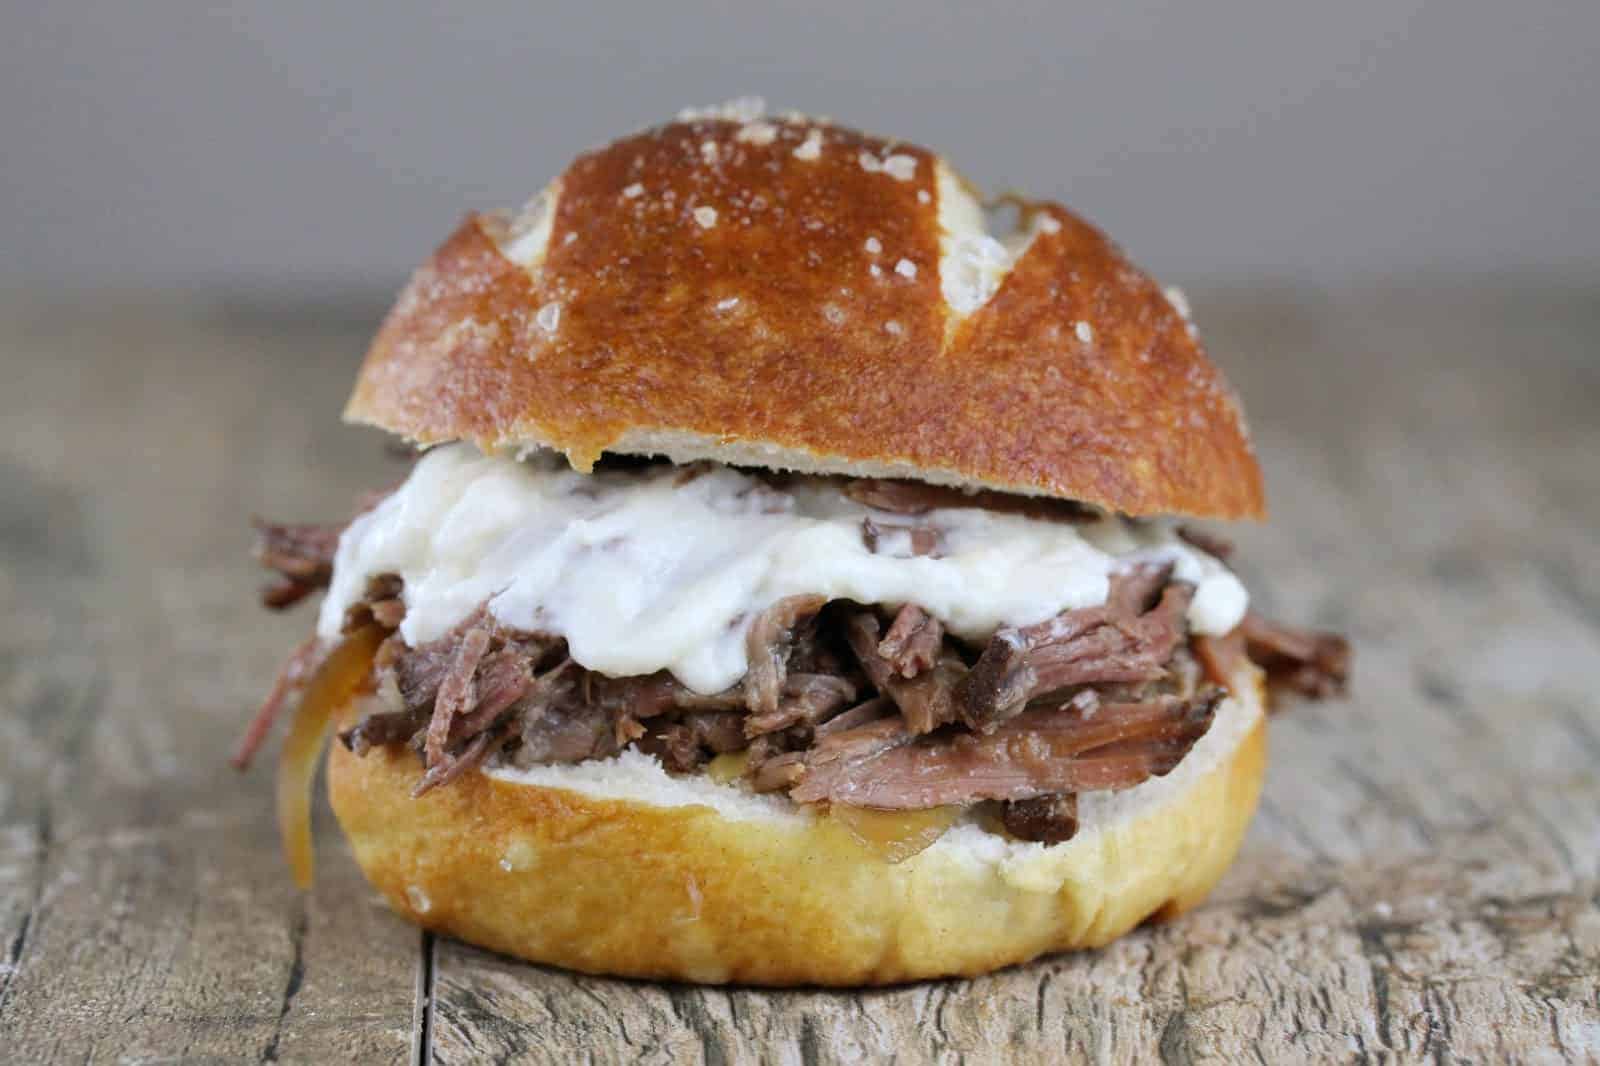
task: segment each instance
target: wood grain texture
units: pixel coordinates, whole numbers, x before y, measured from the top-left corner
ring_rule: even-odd
[[[319,887],[298,899],[278,865],[268,774],[237,778],[221,762],[267,678],[310,619],[258,614],[243,519],[254,510],[303,519],[340,514],[357,491],[393,477],[374,439],[335,422],[372,317],[143,301],[80,308],[0,301],[0,1058],[22,1061],[146,1059],[611,1062],[1355,1061],[1592,1062],[1600,1058],[1600,702],[1593,689],[1600,642],[1600,298],[1593,289],[1472,286],[1320,294],[1294,290],[1195,294],[1201,328],[1244,398],[1266,467],[1273,520],[1236,530],[1244,576],[1272,613],[1344,628],[1358,647],[1358,680],[1349,703],[1299,706],[1274,722],[1266,798],[1240,861],[1205,907],[1173,925],[1143,930],[1098,953],[1061,957],[986,978],[852,994],[687,988],[573,977],[422,937],[376,906],[331,833],[321,834]]]
[[[296,399],[331,348],[328,336],[281,337],[181,308],[49,313],[12,306],[1,320],[0,470],[0,882],[0,1060],[26,1062],[166,1059],[407,1061],[411,1055],[418,933],[394,923],[365,888],[353,863],[329,846],[318,890],[303,898],[284,880],[271,817],[270,774],[241,779],[220,761],[300,620],[264,618],[249,602],[256,577],[238,567],[249,538],[239,521],[257,505],[262,486],[291,467],[306,469],[337,432],[332,395],[298,410]],[[329,471],[319,496],[279,484],[299,505],[340,507],[351,484]]]

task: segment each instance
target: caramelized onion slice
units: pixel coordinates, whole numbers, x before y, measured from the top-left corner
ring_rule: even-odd
[[[915,856],[936,842],[959,818],[964,808],[957,804],[918,810],[901,811],[881,810],[833,803],[830,808],[830,816],[850,831],[858,842],[890,864],[895,864]]]
[[[376,650],[387,634],[381,627],[370,623],[351,633],[330,652],[307,684],[282,748],[277,772],[277,809],[282,845],[295,882],[302,889],[310,888],[313,876],[313,857],[310,819],[313,781],[318,763],[338,710],[352,699],[369,679]]]
[[[718,755],[711,759],[706,768],[707,775],[715,784],[726,785],[744,776],[748,768],[749,758],[748,750]]]
[[[1205,672],[1208,679],[1232,692],[1243,666],[1249,662],[1242,630],[1237,627],[1224,636],[1193,636],[1191,645]]]

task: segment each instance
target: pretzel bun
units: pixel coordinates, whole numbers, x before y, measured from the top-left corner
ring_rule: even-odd
[[[1121,793],[1082,793],[1077,836],[1056,846],[1018,842],[971,824],[959,825],[921,853],[892,864],[831,818],[695,776],[670,778],[649,757],[629,752],[617,759],[527,772],[521,781],[477,772],[414,801],[408,797],[421,769],[412,752],[385,748],[358,758],[335,744],[327,773],[333,807],[366,876],[398,913],[427,928],[510,955],[590,973],[757,985],[865,985],[986,972],[1049,952],[1104,945],[1149,918],[1167,919],[1197,905],[1232,862],[1257,802],[1266,754],[1259,673],[1247,666],[1208,732],[1172,773]]]
[[[1097,230],[1058,204],[1013,200],[1020,224],[1009,237],[990,236],[971,188],[937,155],[916,146],[793,115],[778,120],[736,107],[687,117],[583,154],[518,215],[470,215],[410,280],[367,354],[345,416],[425,444],[468,439],[487,451],[553,447],[585,470],[605,451],[864,476],[891,476],[1080,500],[1131,515],[1176,514],[1225,519],[1263,515],[1262,480],[1236,399],[1203,350],[1181,307]]]

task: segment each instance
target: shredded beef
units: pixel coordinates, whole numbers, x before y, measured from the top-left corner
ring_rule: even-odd
[[[924,556],[939,557],[942,551],[942,534],[934,527],[923,524],[880,523],[869,516],[862,519],[861,528],[862,541],[867,549],[876,554],[893,554],[914,557]],[[898,546],[903,534],[908,551],[891,552],[891,545]]]
[[[1115,617],[1125,618],[1145,613],[1158,605],[1162,594],[1171,578],[1173,566],[1148,563],[1140,563],[1122,569],[1109,576],[1107,606]]]
[[[847,624],[847,639],[870,683],[894,702],[912,733],[926,733],[956,718],[958,714],[957,689],[967,671],[965,664],[953,652],[942,651],[931,669],[922,671],[909,678],[904,677],[881,652],[880,622],[874,613],[863,611],[851,617]]]
[[[472,766],[478,764],[519,736],[517,707],[537,688],[537,670],[558,641],[505,627],[481,608],[443,638],[412,648],[393,635],[381,646],[376,660],[377,690],[384,708],[370,713],[340,737],[351,750],[361,755],[373,745],[419,741],[426,771],[422,791],[447,783]],[[366,598],[351,609],[352,618],[400,621],[404,610],[387,612],[385,604],[403,604],[398,579],[391,575],[368,582]]]
[[[898,479],[856,479],[847,482],[844,491],[853,500],[879,510],[908,515],[920,515],[936,509],[959,508],[980,508],[996,512],[1018,514],[1026,517],[1079,523],[1096,517],[1094,509],[1073,501],[1050,498],[1013,495],[985,490],[967,491],[959,488]]]
[[[1351,652],[1347,641],[1336,634],[1290,627],[1248,612],[1237,629],[1222,637],[1200,636],[1193,639],[1194,651],[1209,678],[1223,685],[1247,662],[1253,662],[1265,671],[1272,710],[1276,710],[1285,691],[1310,699],[1324,699],[1343,693],[1349,676]]]
[[[429,725],[424,749],[428,765],[432,767],[443,760],[446,742],[455,717],[475,707],[478,701],[475,683],[475,676],[479,662],[489,649],[491,634],[487,628],[474,627],[467,630],[458,643],[436,693],[434,713]]]
[[[253,523],[257,533],[255,553],[258,563],[288,578],[314,585],[326,585],[331,578],[333,560],[344,525],[269,523],[256,518]]]
[[[272,523],[255,516],[251,522],[257,534],[253,554],[259,564],[278,573],[278,580],[262,589],[259,600],[270,609],[282,609],[292,606],[331,581],[333,563],[340,538],[349,523],[298,524]],[[394,491],[396,487],[364,493],[358,498],[354,516],[361,515],[377,506]]]
[[[814,736],[818,738],[854,729],[860,726],[895,714],[897,710],[892,702],[886,698],[880,696],[866,700],[817,726],[814,731]]]
[[[331,579],[333,560],[344,525],[294,524],[269,523],[257,518],[252,521],[257,535],[254,554],[259,564],[278,573],[278,580],[263,589],[261,599],[263,605],[276,610],[292,606],[311,593],[327,585]]]
[[[599,708],[577,702],[563,701],[550,703],[532,722],[525,720],[518,724],[518,745],[509,753],[512,764],[521,768],[550,764],[573,762],[616,754],[620,749],[612,722]]]
[[[470,709],[456,714],[446,733],[447,741],[453,743],[492,728],[510,708],[527,694],[534,682],[535,652],[525,648],[507,646],[498,651],[488,653],[480,660],[474,681],[474,701]]]
[[[1043,623],[1026,627],[1002,627],[993,637],[958,691],[962,718],[971,728],[984,733],[1021,711],[1032,698],[1075,685],[1153,681],[1165,676],[1167,663],[1186,635],[1185,614],[1194,591],[1191,585],[1166,581],[1170,568],[1139,566],[1112,576],[1110,593],[1105,606],[1070,610]],[[1148,603],[1159,588],[1159,598],[1153,607]]]
[[[1349,646],[1337,636],[1278,625],[1251,614],[1227,637],[1190,636],[1185,616],[1195,590],[1162,565],[1140,564],[1113,573],[1104,605],[1067,611],[1035,626],[1002,626],[981,648],[964,644],[918,603],[900,604],[893,612],[813,595],[788,596],[762,611],[747,628],[747,674],[723,693],[697,694],[666,673],[614,679],[574,663],[561,637],[506,627],[482,607],[440,639],[412,647],[396,632],[405,616],[404,583],[394,574],[374,575],[343,621],[346,633],[374,624],[392,632],[375,657],[376,706],[339,738],[357,756],[377,747],[410,746],[424,763],[414,794],[445,786],[493,758],[521,768],[611,756],[630,746],[653,753],[674,773],[697,772],[715,755],[743,752],[747,785],[757,792],[786,792],[798,802],[835,802],[890,810],[991,802],[1005,831],[1019,838],[1052,843],[1070,839],[1077,827],[1077,792],[1131,787],[1173,769],[1209,727],[1218,704],[1246,658],[1263,666],[1276,686],[1319,698],[1341,690],[1349,672]],[[911,517],[906,523],[866,517],[861,534],[869,550],[937,556],[940,532],[914,518],[937,508],[979,507],[1075,522],[1094,513],[1079,505],[883,480],[845,482],[844,492],[881,512]],[[286,606],[328,583],[342,526],[258,524],[257,558],[281,578],[263,597],[268,606]],[[242,742],[234,761],[242,766],[259,747],[279,709],[314,667],[319,645],[311,639],[290,658]],[[1184,527],[1179,535],[1220,559],[1233,549],[1222,539]]]
[[[641,747],[658,755],[669,770],[687,772],[699,768],[714,755],[744,750],[747,744],[742,713],[735,711],[699,711],[688,713],[648,737]]]
[[[933,666],[943,646],[944,628],[939,621],[915,604],[905,604],[897,613],[887,632],[877,648],[877,652],[900,677],[910,679]]]
[[[315,591],[318,586],[293,580],[288,578],[281,578],[261,587],[259,599],[263,606],[277,610],[293,606]]]
[[[754,737],[801,725],[815,725],[854,701],[857,687],[844,677],[826,674],[804,673],[790,673],[785,679],[782,698],[777,708],[770,712],[750,714],[744,721],[743,730],[747,736]]]
[[[1313,699],[1323,699],[1342,693],[1348,681],[1351,654],[1348,642],[1337,634],[1298,628],[1268,620],[1253,612],[1248,612],[1240,626],[1247,652],[1267,673],[1269,683]]]
[[[476,736],[464,746],[462,750],[428,766],[422,777],[414,787],[411,794],[413,798],[420,797],[435,788],[450,784],[468,770],[478,767],[492,754],[506,743],[509,738],[506,734],[485,732]]]
[[[374,747],[379,747],[411,743],[427,727],[427,715],[420,710],[403,710],[373,712],[365,716],[353,727],[339,734],[339,738],[346,748],[359,756],[363,756]]]
[[[805,762],[807,773],[803,789],[816,795],[804,796],[799,789],[793,795],[801,800],[833,798],[825,786],[832,780],[853,778],[852,769],[886,752],[911,742],[916,736],[909,731],[903,717],[892,716],[879,718],[853,728],[819,735],[814,746],[806,753]]]
[[[749,630],[746,643],[748,667],[744,682],[744,690],[751,711],[758,714],[771,714],[777,711],[782,693],[789,655],[794,642],[795,630],[802,620],[815,615],[827,601],[823,596],[803,595],[782,599],[760,614]]]
[[[1001,821],[1008,832],[1021,839],[1051,844],[1063,842],[1072,838],[1078,830],[1078,810],[1076,793],[1057,793],[1032,798],[1004,802],[1001,811]]]
[[[355,631],[372,621],[388,630],[397,629],[404,617],[403,582],[397,574],[387,573],[373,576],[367,581],[362,598],[348,608],[342,621],[341,630],[347,633]]]
[[[1189,702],[1166,697],[1137,704],[1106,704],[1090,718],[1059,708],[1025,711],[986,735],[949,730],[913,741],[897,721],[876,724],[821,741],[806,760],[807,773],[790,795],[802,802],[830,801],[883,809],[918,809],[984,799],[1019,800],[1057,793],[1126,788],[1170,771],[1209,727],[1223,690],[1214,689]]]

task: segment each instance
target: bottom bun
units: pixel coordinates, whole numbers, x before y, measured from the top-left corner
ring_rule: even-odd
[[[1172,773],[1125,792],[1081,795],[1080,831],[1057,846],[1015,841],[971,823],[958,824],[922,853],[892,865],[838,822],[776,798],[756,796],[702,777],[672,778],[645,755],[523,772],[472,773],[417,800],[408,796],[421,771],[414,753],[384,748],[359,758],[334,744],[328,776],[332,805],[366,876],[396,911],[420,925],[502,953],[591,973],[765,985],[865,985],[986,972],[1051,952],[1104,945],[1149,918],[1170,918],[1199,904],[1236,854],[1258,799],[1266,744],[1259,676],[1252,668],[1222,705],[1211,729]]]

